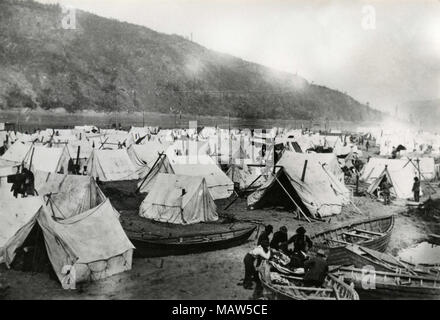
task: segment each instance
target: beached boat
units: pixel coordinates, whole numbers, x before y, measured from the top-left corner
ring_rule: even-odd
[[[333,271],[334,275],[348,284],[353,284],[362,299],[440,299],[440,278],[396,273],[379,271],[374,271],[352,267],[342,266]]]
[[[349,245],[344,248],[346,253],[344,257],[345,259],[343,265],[348,266],[353,266],[361,269],[366,266],[372,266],[377,271],[390,272],[399,274],[422,275],[434,275],[439,273],[428,267],[412,265],[402,261],[390,255],[371,249],[356,245]]]
[[[439,245],[440,245],[440,235],[434,234],[429,234],[428,237],[428,242],[432,244]]]
[[[354,288],[348,285],[331,274],[327,276],[322,287],[307,287],[303,286],[303,281],[301,277],[287,275],[274,271],[273,266],[268,262],[263,262],[259,269],[259,276],[263,286],[269,292],[273,299],[306,300],[359,300],[359,297]]]
[[[235,228],[218,232],[183,234],[180,236],[153,236],[145,232],[139,232],[126,230],[127,235],[136,248],[135,252],[135,256],[142,257],[154,257],[174,255],[181,255],[223,249],[237,246],[247,241],[257,228],[256,224],[242,228]]]
[[[356,244],[382,252],[384,251],[388,245],[394,225],[394,215],[380,217],[351,223],[332,229],[312,235],[311,238],[316,248],[322,248],[328,252],[328,263],[331,265],[344,265],[346,252],[343,247],[352,244]]]

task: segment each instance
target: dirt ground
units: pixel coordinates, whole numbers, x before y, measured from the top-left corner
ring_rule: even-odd
[[[253,292],[237,285],[243,277],[244,270],[242,261],[245,254],[255,245],[257,232],[245,244],[229,249],[190,255],[133,260],[132,270],[103,280],[78,286],[76,290],[63,290],[58,282],[41,273],[27,273],[10,270],[0,269],[0,275],[10,287],[6,299],[210,299],[250,299]],[[284,225],[288,227],[290,237],[298,226],[303,225],[310,234],[351,221],[391,214],[396,214],[395,226],[387,252],[396,255],[399,250],[424,240],[428,233],[440,231],[439,219],[428,217],[419,211],[409,209],[405,205],[396,203],[386,206],[374,199],[365,196],[353,198],[353,202],[358,209],[352,205],[345,207],[342,214],[328,218],[323,221],[309,223],[295,219],[292,213],[276,209],[251,211],[246,208],[246,199],[239,199],[227,211],[227,215],[233,215],[236,219],[274,225],[275,230]],[[217,203],[220,214],[224,213],[223,209],[229,201],[221,201]],[[436,193],[430,196],[435,199],[440,198],[440,191],[437,181],[435,185]]]

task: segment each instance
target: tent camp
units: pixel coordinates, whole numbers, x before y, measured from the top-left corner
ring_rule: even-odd
[[[388,182],[393,186],[390,189],[391,196],[398,199],[408,199],[413,198],[412,185],[413,187],[413,171],[410,167],[406,167],[401,169],[392,171],[385,167],[383,171],[378,178],[377,178],[372,182],[367,190],[368,193],[374,195],[378,196],[378,190],[382,181],[383,181],[386,176]]]
[[[316,159],[307,158],[304,154],[289,152],[285,152],[277,165],[276,173],[271,175],[267,181],[257,190],[248,197],[248,206],[254,208],[258,208],[270,206],[283,206],[290,209],[294,209],[298,208],[306,215],[318,216],[322,217],[340,213],[343,205],[349,203],[349,191],[330,171],[325,169]],[[307,167],[305,164],[307,159]]]
[[[0,201],[4,210],[0,216],[0,262],[4,262],[7,266],[11,266],[16,255],[24,245],[34,247],[34,252],[40,252],[39,259],[33,259],[34,263],[44,260],[42,256],[47,256],[54,271],[61,283],[65,281],[66,272],[70,270],[71,277],[75,274],[75,282],[101,279],[131,269],[133,246],[125,234],[119,222],[118,214],[107,199],[98,206],[65,219],[56,219],[52,208],[58,207],[63,212],[69,210],[61,202],[45,197],[34,196],[15,199],[9,191],[8,186],[0,186]]]
[[[88,173],[96,179],[97,177],[101,182],[114,181],[133,180],[137,180],[139,176],[133,163],[128,155],[127,150],[123,149],[111,150],[98,150],[94,149],[87,163]]]
[[[218,220],[215,204],[209,192],[205,179],[202,177],[188,176],[159,173],[154,183],[152,190],[146,197],[142,203],[139,210],[139,215],[143,217],[158,221],[177,224],[190,224],[202,222],[214,221]]]

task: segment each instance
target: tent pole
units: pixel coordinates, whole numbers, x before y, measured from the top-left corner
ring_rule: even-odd
[[[406,163],[404,167],[406,167],[407,164],[410,163],[418,170],[419,177],[422,177],[426,180],[425,181],[431,189],[435,192],[436,192],[436,189],[433,187],[432,186],[429,182],[424,176],[421,172],[419,168],[413,163],[411,158],[407,158],[409,159],[407,163]],[[419,178],[420,183],[421,181],[421,179]]]
[[[138,193],[141,187],[146,180],[150,174],[152,170],[156,165],[158,162],[162,157],[164,153],[165,152],[160,152],[158,156],[158,157],[153,165],[150,169],[146,176],[145,177],[139,185],[140,186],[136,189],[135,193]]]
[[[261,176],[260,174],[250,185],[245,188],[242,192],[243,193],[247,191]],[[238,198],[238,194],[237,197],[232,200],[223,210],[227,210]]]

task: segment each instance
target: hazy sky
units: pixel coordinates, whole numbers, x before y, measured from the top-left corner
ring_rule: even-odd
[[[40,2],[57,2],[95,13],[99,15],[146,26],[160,32],[177,34],[189,37],[192,32],[193,40],[211,49],[237,56],[241,58],[300,75],[309,80],[347,93],[364,103],[369,101],[372,107],[384,110],[394,110],[395,106],[404,101],[440,98],[440,0],[383,1],[329,0],[325,1],[259,0],[40,0]],[[366,29],[364,25],[371,26],[375,20],[375,29]],[[375,19],[371,15],[371,6],[375,12]]]

